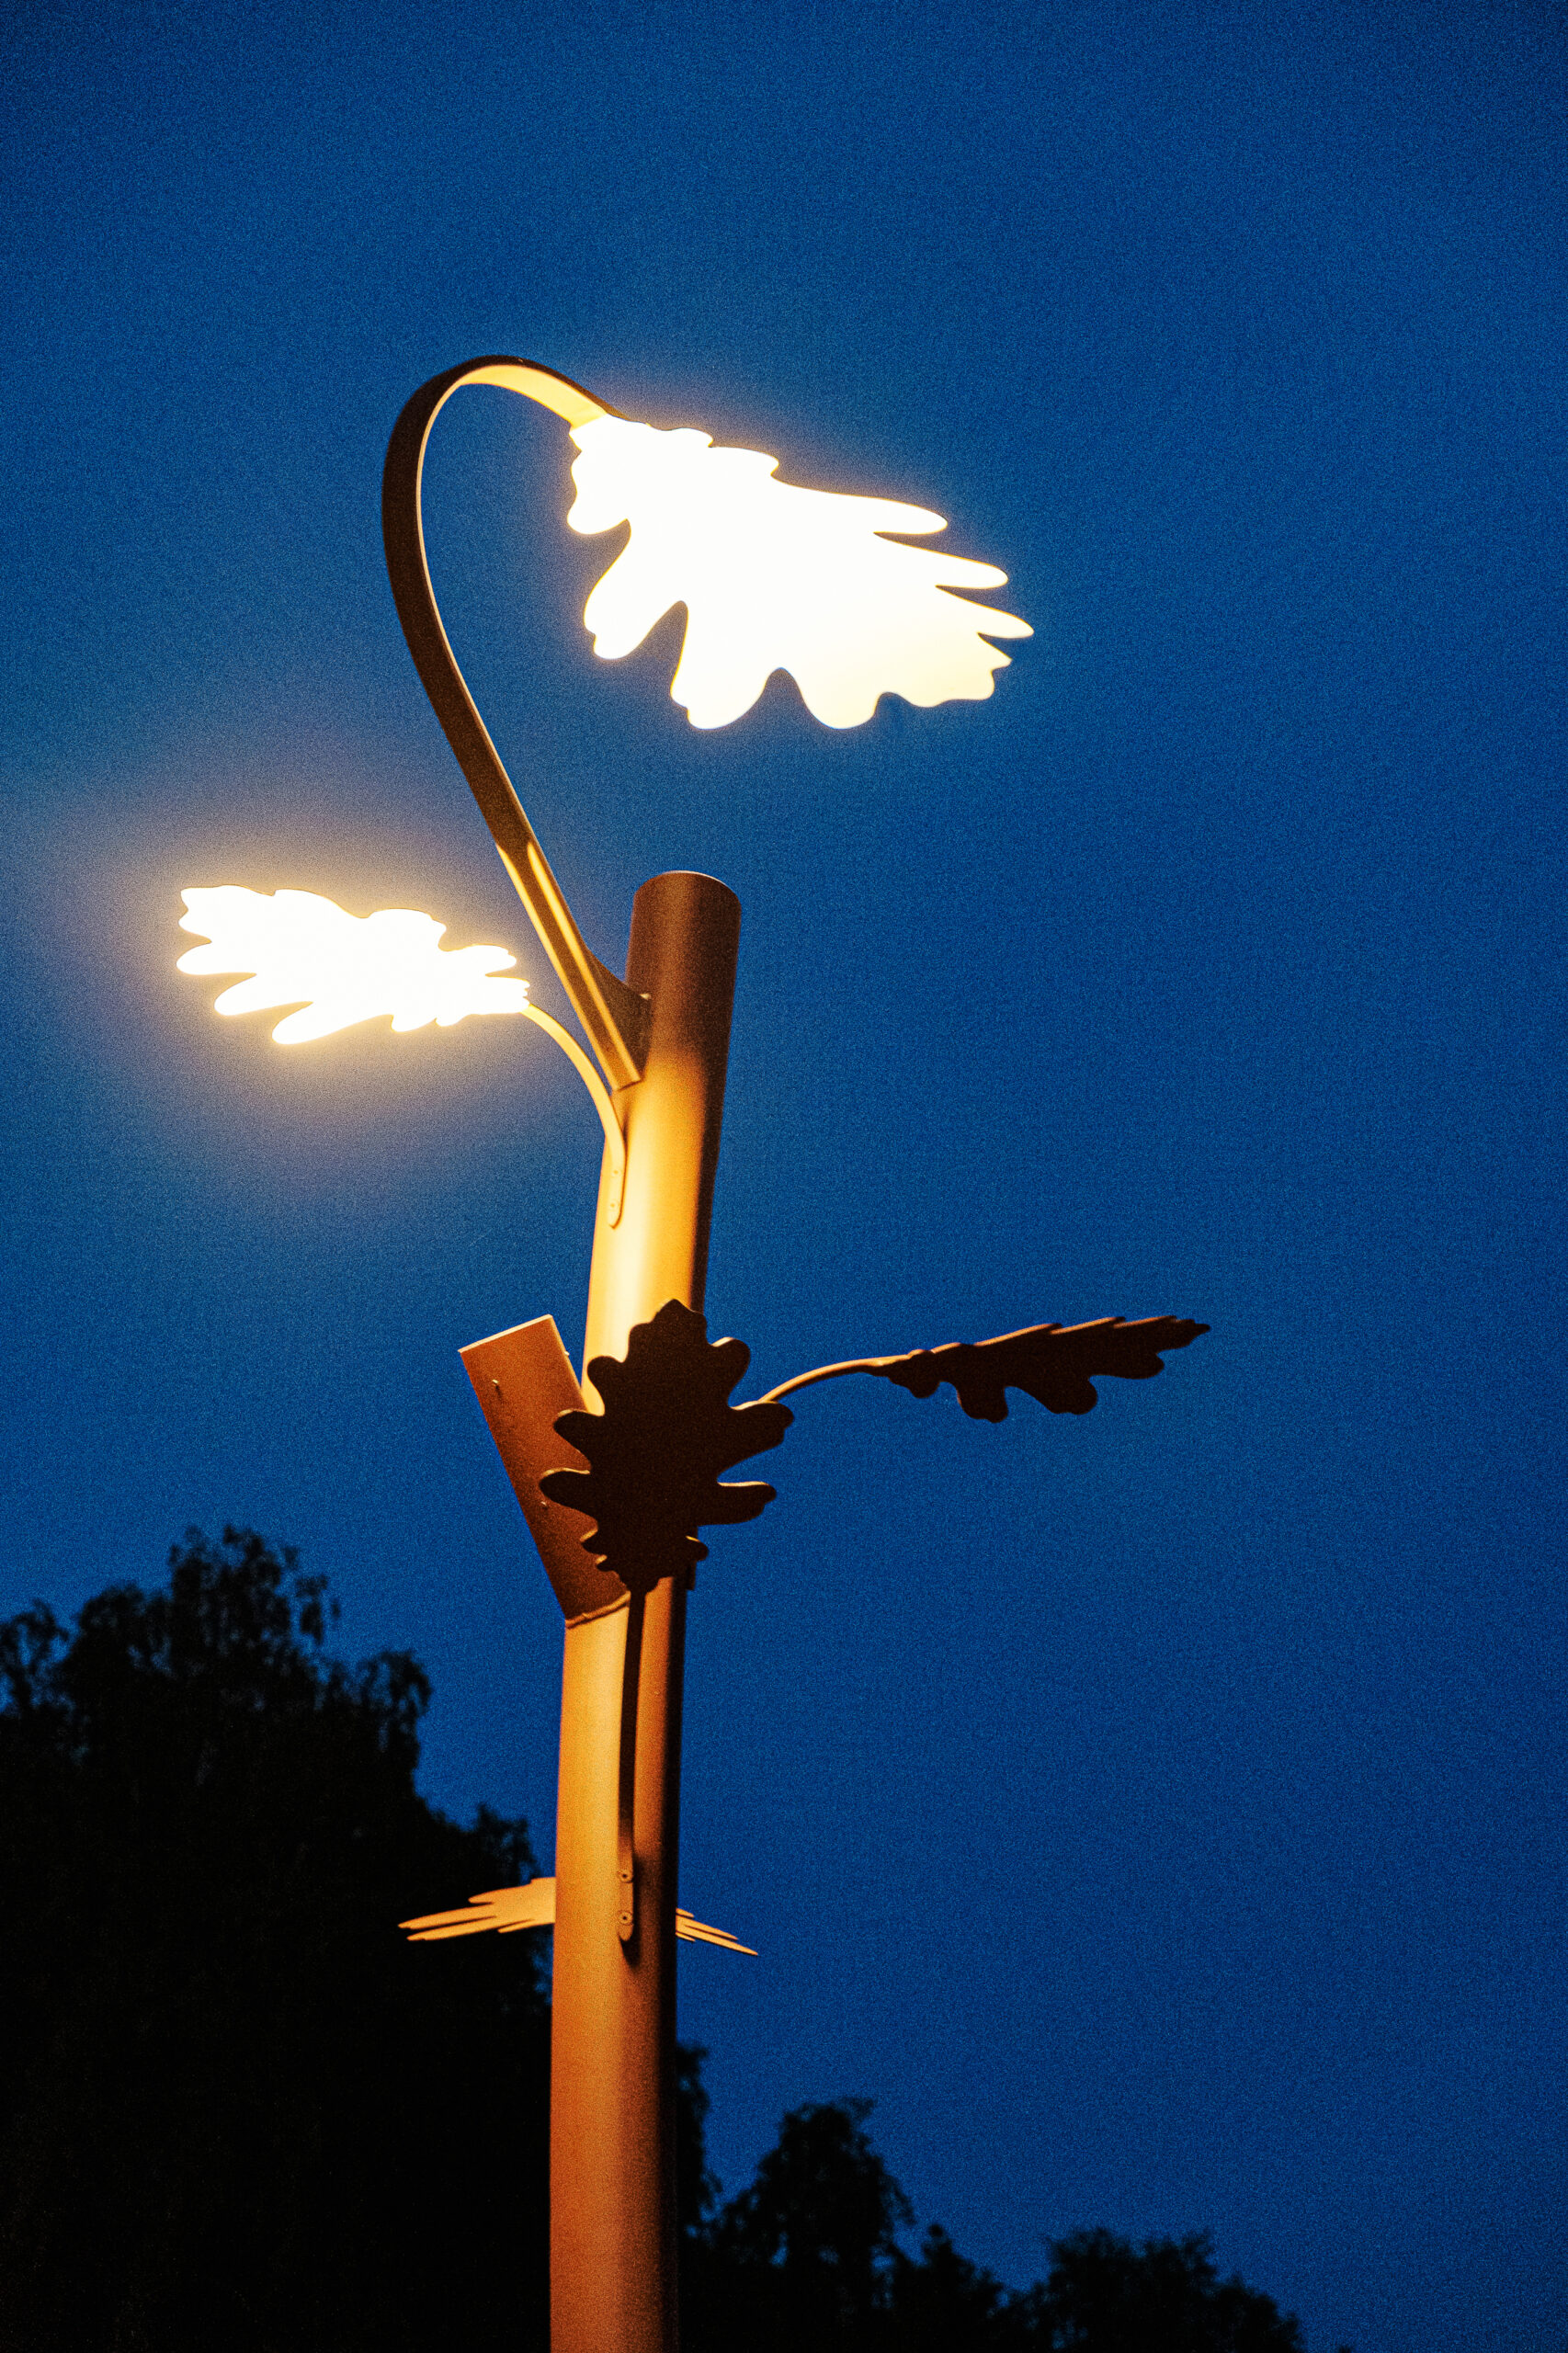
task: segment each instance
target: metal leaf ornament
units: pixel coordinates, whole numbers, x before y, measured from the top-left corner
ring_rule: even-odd
[[[574,1409],[558,1416],[553,1428],[589,1461],[589,1471],[556,1470],[540,1479],[540,1491],[551,1500],[593,1517],[596,1526],[582,1546],[633,1593],[646,1594],[665,1577],[685,1576],[709,1552],[695,1532],[701,1526],[740,1523],[756,1518],[777,1492],[765,1482],[722,1484],[720,1473],[779,1443],[793,1416],[782,1404],[762,1402],[733,1407],[726,1402],[750,1363],[750,1350],[736,1338],[708,1343],[706,1318],[673,1301],[630,1332],[625,1360],[597,1357],[586,1370],[605,1406],[602,1415]]]
[[[998,1423],[1007,1418],[1006,1388],[1020,1389],[1055,1414],[1086,1415],[1098,1401],[1092,1379],[1108,1375],[1134,1380],[1153,1378],[1163,1370],[1163,1353],[1186,1347],[1210,1327],[1187,1318],[1151,1317],[1132,1324],[1112,1316],[1073,1328],[1049,1323],[974,1344],[954,1344],[879,1362],[873,1369],[920,1399],[931,1396],[942,1381],[951,1382],[966,1415]]]
[[[1211,1327],[1193,1319],[1161,1316],[1129,1323],[1116,1316],[1073,1327],[1048,1323],[976,1343],[951,1344],[897,1356],[858,1358],[813,1369],[777,1386],[762,1403],[773,1403],[808,1385],[862,1372],[890,1380],[919,1398],[929,1398],[944,1381],[952,1384],[967,1415],[997,1423],[1007,1418],[1006,1389],[1020,1389],[1056,1414],[1087,1414],[1098,1402],[1092,1380],[1108,1375],[1136,1380],[1152,1378],[1163,1370],[1163,1354],[1187,1346]]]

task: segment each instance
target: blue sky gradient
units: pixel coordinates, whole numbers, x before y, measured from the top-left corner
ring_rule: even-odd
[[[457,1361],[460,1344],[547,1311],[580,1343],[598,1129],[566,1064],[520,1023],[393,1039],[382,1025],[286,1054],[174,972],[181,886],[226,881],[431,909],[460,941],[499,939],[562,1009],[403,648],[381,563],[379,468],[397,410],[425,377],[484,350],[540,358],[631,415],[777,453],[785,479],[933,505],[1035,628],[990,701],[824,732],[781,677],[733,729],[699,735],[667,699],[679,619],[621,665],[593,660],[579,612],[613,542],[570,536],[565,431],[500,392],[465,392],[438,423],[426,478],[431,560],[459,656],[592,944],[619,960],[637,882],[669,865],[719,873],[746,909],[710,1310],[754,1347],[757,1389],[816,1361],[1116,1312],[1202,1316],[1212,1336],[1073,1424],[1018,1403],[1003,1428],[848,1382],[801,1398],[765,1520],[716,1540],[692,1611],[683,1900],[763,1954],[683,1953],[683,2030],[710,2045],[716,2164],[734,2188],[793,2103],[858,2092],[918,2211],[1015,2282],[1071,2227],[1214,2232],[1220,2260],[1301,2313],[1312,2353],[1557,2353],[1568,2335],[1562,1343],[1565,177],[1563,16],[1547,6],[61,6],[12,17],[6,81],[5,925],[7,1426],[0,1609],[151,1577],[186,1524],[253,1523],[332,1575],[351,1650],[412,1643],[436,1679],[423,1782],[440,1804],[528,1812],[549,1857],[560,1623]]]

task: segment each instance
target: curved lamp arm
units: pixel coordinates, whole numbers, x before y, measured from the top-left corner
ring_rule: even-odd
[[[576,426],[613,414],[582,388],[547,369],[505,355],[474,359],[438,374],[417,391],[403,408],[391,437],[383,474],[382,517],[387,566],[396,608],[416,670],[514,882],[612,1089],[633,1084],[642,1076],[648,1005],[589,951],[468,689],[448,640],[431,585],[422,532],[421,478],[426,447],[434,420],[453,392],[470,382],[499,385],[529,398]]]

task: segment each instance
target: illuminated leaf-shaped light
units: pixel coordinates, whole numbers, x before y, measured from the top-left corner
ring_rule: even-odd
[[[899,543],[882,534],[925,535],[946,528],[943,517],[897,501],[812,491],[775,480],[778,460],[757,451],[712,446],[710,436],[687,427],[668,432],[609,415],[574,429],[575,500],[567,518],[574,530],[592,535],[630,520],[631,540],[590,595],[584,615],[598,656],[617,660],[633,650],[674,604],[685,603],[688,623],[671,693],[697,728],[725,726],[754,705],[774,669],[790,672],[812,714],[828,725],[845,729],[869,720],[881,693],[896,693],[916,706],[989,697],[1007,656],[985,640],[1033,634],[1021,619],[948,594],[949,587],[995,588],[1007,578],[997,567]]]
[[[271,1034],[282,1045],[304,1042],[369,1019],[390,1015],[394,1031],[451,1026],[471,1015],[528,1011],[526,982],[490,977],[514,966],[516,959],[500,947],[477,945],[452,951],[439,948],[446,926],[426,915],[408,910],[381,910],[361,919],[313,892],[283,889],[269,896],[236,885],[186,890],[180,928],[210,941],[181,955],[176,969],[192,974],[252,974],[219,995],[214,1009],[229,1017],[292,1004],[301,1007],[277,1025]]]

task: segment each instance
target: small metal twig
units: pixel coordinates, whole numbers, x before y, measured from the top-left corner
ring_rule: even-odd
[[[797,1375],[772,1389],[756,1402],[767,1404],[778,1403],[795,1391],[824,1381],[861,1372],[877,1373],[900,1361],[900,1356],[892,1356],[840,1361]]]
[[[619,1223],[624,1194],[626,1158],[625,1138],[609,1093],[592,1061],[564,1026],[529,1002],[521,1008],[525,1016],[545,1031],[570,1059],[590,1094],[602,1126],[608,1153],[608,1178],[605,1206],[608,1223],[612,1227]]]

